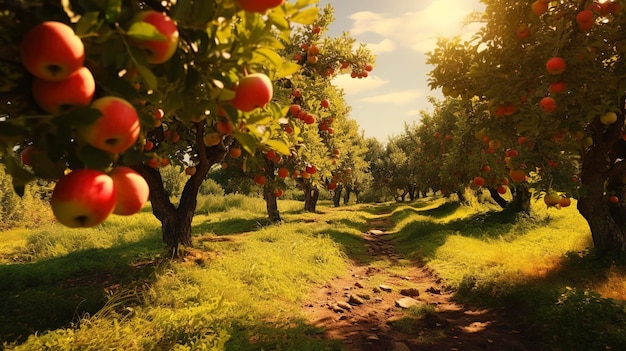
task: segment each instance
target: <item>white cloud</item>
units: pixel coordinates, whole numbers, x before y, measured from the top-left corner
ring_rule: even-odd
[[[380,77],[371,75],[367,78],[359,79],[351,78],[349,74],[342,74],[333,79],[333,83],[337,86],[343,89],[346,95],[356,95],[365,92],[374,90],[389,84],[388,80],[381,79]]]
[[[421,116],[421,114],[422,110],[414,109],[412,110],[408,110],[405,115],[408,116]]]
[[[449,37],[462,34],[467,38],[476,31],[479,25],[474,24],[464,27],[463,22],[468,14],[476,7],[475,1],[443,0],[431,0],[429,5],[418,11],[411,11],[396,15],[383,14],[367,11],[357,12],[350,16],[354,23],[349,33],[355,35],[370,33],[379,35],[388,39],[382,40],[396,42],[400,45],[419,52],[425,52],[434,48],[437,38],[442,36]]]
[[[415,103],[418,98],[424,95],[423,91],[417,90],[408,90],[404,91],[396,91],[385,94],[366,97],[359,99],[359,101],[367,103],[388,104],[402,105]]]
[[[381,53],[389,52],[393,52],[396,48],[396,44],[392,40],[388,39],[385,39],[377,43],[368,43],[366,44],[368,49],[373,53],[371,54],[377,55]]]

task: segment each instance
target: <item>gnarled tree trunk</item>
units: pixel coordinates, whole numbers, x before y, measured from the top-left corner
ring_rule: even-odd
[[[209,148],[205,148],[203,140],[204,123],[196,123],[196,142],[199,162],[196,166],[196,173],[187,180],[182,192],[178,207],[174,206],[170,200],[163,185],[163,181],[159,171],[144,164],[138,164],[131,166],[146,179],[150,189],[149,199],[151,203],[153,214],[161,223],[163,241],[170,247],[172,256],[178,256],[179,245],[192,246],[191,224],[197,204],[197,197],[199,189],[211,166],[221,161],[227,153],[227,146],[232,141],[232,137],[226,138],[223,143]]]
[[[266,203],[266,207],[269,221],[275,223],[282,221],[281,220],[280,213],[278,209],[277,200],[274,187],[275,175],[275,166],[273,161],[265,158],[265,175],[267,179],[267,183],[263,186],[263,196]]]
[[[348,205],[351,193],[352,193],[352,186],[350,185],[346,185],[345,190],[346,190],[343,197],[343,201],[344,205]]]
[[[583,159],[581,179],[583,190],[578,201],[578,210],[589,224],[595,249],[600,256],[617,257],[624,256],[626,249],[626,230],[624,221],[626,208],[622,180],[626,170],[626,164],[623,160],[626,155],[626,145],[621,137],[621,127],[625,121],[623,113],[618,116],[618,121],[607,128],[597,118],[589,125],[589,129],[593,134],[594,144],[583,152]],[[614,204],[608,201],[608,195],[617,195],[620,201]],[[606,183],[610,184],[605,190]]]
[[[339,184],[334,191],[333,196],[333,203],[334,207],[338,207],[340,206],[340,202],[343,189],[343,185],[341,184]]]
[[[487,188],[492,198],[500,207],[504,209],[507,207],[508,203],[500,194],[496,189],[492,187]]]
[[[308,182],[303,183],[304,193],[304,199],[305,201],[304,206],[304,210],[308,212],[316,212],[316,206],[319,196],[319,189],[315,186]]]
[[[529,190],[527,182],[522,182],[517,184],[514,188],[511,188],[513,195],[512,201],[508,204],[507,208],[515,212],[530,213],[531,209],[530,204],[532,195]]]

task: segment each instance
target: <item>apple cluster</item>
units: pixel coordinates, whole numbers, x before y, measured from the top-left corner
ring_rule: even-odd
[[[96,82],[91,71],[85,65],[85,48],[81,39],[68,24],[56,21],[47,21],[30,28],[20,42],[20,60],[25,69],[33,75],[32,93],[35,101],[42,110],[53,115],[65,113],[77,107],[89,107],[100,112],[100,116],[91,122],[75,126],[73,138],[80,144],[86,144],[96,149],[115,155],[123,153],[135,144],[140,134],[140,124],[136,108],[124,99],[113,96],[104,96],[94,99],[96,92]],[[149,188],[144,178],[132,169],[124,166],[115,166],[108,174],[100,170],[84,168],[65,172],[55,186],[51,200],[52,211],[59,222],[69,227],[89,227],[102,223],[111,213],[129,215],[138,212],[148,199]],[[130,43],[146,51],[148,63],[157,64],[165,62],[173,56],[178,44],[178,30],[173,21],[166,15],[155,11],[142,11],[133,18],[131,25],[147,23],[155,27],[166,40],[129,38]],[[45,152],[32,145],[23,152],[22,159],[25,165],[32,165],[30,154]]]
[[[97,225],[105,221],[110,214],[124,215],[131,215],[139,212],[149,198],[149,187],[145,179],[138,173],[129,167],[121,166],[115,166],[108,175],[102,171],[84,168],[70,172],[59,180],[53,191],[51,199],[51,207],[54,215],[58,222],[71,228],[90,227]]]

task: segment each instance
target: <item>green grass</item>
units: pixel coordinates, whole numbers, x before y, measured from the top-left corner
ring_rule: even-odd
[[[603,350],[607,346],[617,349],[626,342],[626,317],[620,304],[626,297],[626,268],[609,265],[588,253],[590,238],[588,227],[573,206],[559,211],[533,203],[533,216],[521,216],[475,201],[468,207],[438,197],[402,204],[392,203],[331,208],[328,202],[320,202],[318,213],[304,213],[301,201],[279,200],[283,224],[268,224],[263,200],[239,195],[201,197],[193,224],[194,247],[184,249],[184,260],[164,260],[166,249],[161,242],[160,225],[147,210],[133,217],[114,216],[103,225],[87,230],[71,230],[52,224],[28,231],[17,229],[1,233],[0,256],[0,338],[8,350],[63,350],[142,349],[185,350],[341,350],[339,344],[321,339],[321,330],[305,325],[301,306],[313,288],[345,273],[349,259],[385,269],[389,274],[401,274],[416,260],[422,260],[456,291],[459,301],[490,307],[503,307],[517,316],[520,324],[541,336],[547,350]],[[389,238],[408,259],[393,262],[370,256],[360,234],[376,225],[393,234]],[[435,312],[431,305],[410,311],[395,326],[409,331]],[[379,284],[375,279],[366,283]]]

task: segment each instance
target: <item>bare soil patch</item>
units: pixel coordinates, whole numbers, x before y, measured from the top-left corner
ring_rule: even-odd
[[[454,292],[446,288],[436,274],[420,262],[410,262],[395,251],[393,245],[393,236],[384,231],[394,225],[387,218],[369,222],[371,230],[362,234],[372,261],[389,260],[389,265],[372,265],[360,262],[352,262],[347,275],[332,281],[316,290],[304,307],[310,324],[325,329],[321,337],[342,341],[347,351],[388,351],[497,350],[520,351],[534,350],[531,336],[525,331],[518,329],[504,310],[474,308],[457,303],[453,298]],[[403,264],[403,269],[392,269]],[[374,266],[386,266],[390,268],[378,268]]]

